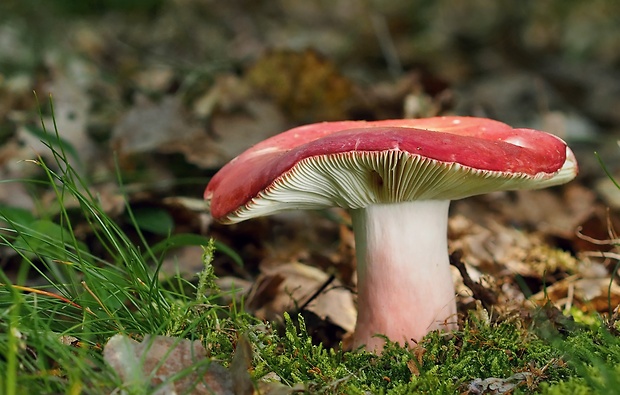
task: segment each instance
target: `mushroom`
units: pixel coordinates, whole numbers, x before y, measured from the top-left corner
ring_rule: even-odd
[[[430,331],[438,329],[451,330],[457,328],[455,294],[448,258],[447,237],[448,208],[451,200],[496,191],[541,188],[566,183],[576,176],[578,169],[573,153],[562,140],[550,134],[529,129],[516,129],[495,120],[469,117],[436,117],[423,119],[405,119],[368,122],[362,121],[326,122],[297,127],[256,144],[223,167],[210,181],[204,193],[214,219],[223,223],[233,223],[286,210],[317,209],[339,206],[350,210],[355,238],[358,276],[357,283],[358,316],[354,336],[354,346],[364,345],[368,351],[381,352],[384,343],[383,335],[396,342],[418,341]]]

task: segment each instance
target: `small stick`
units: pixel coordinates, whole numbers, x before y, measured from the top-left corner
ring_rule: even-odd
[[[335,279],[335,275],[332,274],[310,297],[303,305],[298,308],[298,313],[304,311],[307,306],[323,292],[328,285],[332,283]]]
[[[474,299],[479,300],[487,310],[494,305],[497,304],[497,296],[491,291],[478,282],[473,281],[469,275],[465,266],[462,260],[462,251],[458,250],[451,253],[449,259],[451,265],[457,268],[463,279],[464,284],[472,291]]]

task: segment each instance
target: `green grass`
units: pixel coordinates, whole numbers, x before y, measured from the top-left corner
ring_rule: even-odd
[[[148,245],[137,223],[143,219],[135,218],[128,204],[127,209],[141,241],[136,244],[102,209],[83,181],[69,165],[63,144],[52,144],[53,135],[49,136],[48,146],[55,159],[49,165],[41,158],[32,162],[44,175],[43,179],[18,181],[38,187],[44,186],[53,189],[57,203],[36,217],[26,210],[10,207],[0,207],[0,244],[16,252],[20,271],[10,279],[4,271],[0,271],[0,361],[0,393],[11,395],[18,393],[70,393],[87,388],[89,393],[108,393],[120,384],[114,374],[102,361],[101,350],[106,341],[115,333],[125,333],[137,339],[148,333],[195,338],[217,346],[208,350],[215,358],[228,359],[232,353],[236,330],[243,330],[256,322],[233,307],[219,306],[215,301],[220,297],[209,289],[213,284],[211,259],[215,247],[205,237],[177,234],[156,245]],[[159,265],[169,249],[184,245],[205,245],[205,268],[198,283],[175,277],[163,283],[159,281]],[[85,242],[76,237],[74,222],[86,224],[105,258],[92,254]],[[67,202],[78,203],[79,210],[65,208]],[[75,337],[75,342],[61,342],[68,336]]]
[[[140,229],[155,229],[157,223],[169,224],[170,220],[135,214],[126,206],[138,238],[131,239],[103,210],[82,179],[68,164],[66,144],[45,131],[52,161],[40,159],[31,163],[40,169],[42,177],[31,180],[9,181],[29,184],[34,192],[43,188],[53,188],[57,203],[48,208],[40,207],[38,215],[13,207],[0,207],[0,243],[6,251],[14,251],[19,262],[18,273],[0,273],[0,393],[10,395],[25,393],[108,394],[118,388],[132,395],[152,393],[148,386],[122,383],[114,371],[103,361],[102,348],[111,336],[122,333],[139,340],[146,335],[164,335],[201,340],[211,358],[229,366],[240,333],[250,340],[253,350],[251,375],[256,382],[268,374],[276,376],[283,385],[313,393],[374,394],[444,393],[452,394],[465,393],[476,379],[527,377],[515,388],[515,393],[565,394],[605,393],[620,384],[620,342],[599,318],[588,325],[570,322],[551,323],[542,312],[530,322],[515,318],[488,322],[471,316],[466,319],[462,329],[452,334],[431,333],[413,350],[389,344],[381,356],[360,352],[346,352],[314,345],[302,318],[285,316],[285,327],[278,331],[243,312],[241,299],[230,305],[222,305],[211,263],[217,244],[197,235],[171,234],[161,242],[150,246]],[[204,245],[204,270],[194,278],[175,277],[160,281],[159,267],[170,248],[184,245]],[[83,241],[76,230],[76,224],[87,224],[91,242]],[[240,258],[221,246],[221,250],[240,262]],[[96,255],[90,249],[93,244],[100,246]],[[77,203],[78,209],[68,209],[68,203]]]

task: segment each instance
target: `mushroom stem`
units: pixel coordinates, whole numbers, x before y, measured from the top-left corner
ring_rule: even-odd
[[[356,330],[354,337],[354,347],[364,345],[368,351],[380,352],[384,344],[384,339],[375,335],[385,335],[391,340],[403,344],[418,341],[429,332],[436,329],[452,330],[456,328],[456,308],[454,287],[449,264],[447,245],[447,227],[449,200],[427,200],[399,203],[375,204],[363,209],[356,209],[351,212],[355,236],[358,273],[358,314]]]

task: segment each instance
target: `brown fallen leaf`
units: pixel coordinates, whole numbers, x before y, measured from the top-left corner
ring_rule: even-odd
[[[260,268],[263,273],[257,278],[254,289],[248,298],[246,305],[249,309],[255,309],[254,314],[262,319],[273,320],[277,319],[286,311],[292,311],[305,304],[325,282],[329,279],[329,275],[319,269],[296,262],[270,266],[264,265]],[[356,318],[356,311],[353,301],[353,296],[350,291],[342,287],[338,280],[334,280],[326,289],[312,300],[305,308],[323,319],[329,318],[332,322],[349,332],[354,330]]]
[[[500,275],[513,274],[540,279],[546,275],[558,271],[573,273],[577,266],[577,259],[569,253],[549,245],[541,233],[531,233],[505,225],[494,220],[488,220],[486,226],[482,226],[461,215],[456,215],[449,221],[449,233],[451,250],[461,250],[463,254],[463,260],[469,264],[489,274]]]
[[[569,239],[574,236],[576,228],[588,218],[594,211],[596,196],[592,191],[577,183],[571,183],[562,189],[561,195],[552,190],[520,191],[514,192],[514,201],[507,199],[501,199],[495,202],[504,216],[525,226],[531,227],[544,234],[561,236]]]
[[[0,183],[0,202],[9,206],[24,208],[33,211],[36,205],[33,198],[32,194],[28,192],[27,186],[22,182],[10,182],[9,180],[17,180],[31,176],[36,173],[39,169],[35,164],[22,160],[32,156],[32,150],[22,148],[16,139],[11,139],[0,146],[0,179],[5,180],[5,182]]]
[[[260,97],[243,79],[231,74],[223,74],[217,76],[212,86],[194,100],[191,106],[191,112],[195,120],[207,125],[207,127],[182,139],[175,139],[162,148],[168,153],[182,153],[187,161],[202,168],[219,168],[252,145],[287,129],[292,126],[285,118],[278,106],[273,100]]]
[[[480,201],[457,202],[457,213],[449,219],[449,238],[451,251],[462,250],[465,266],[473,281],[484,283],[486,288],[492,289],[497,298],[493,311],[497,313],[519,308],[526,300],[526,295],[542,293],[555,283],[580,271],[580,260],[569,252],[549,244],[554,238],[548,238],[544,230],[532,232],[509,225],[509,219],[488,212],[488,207],[480,207]],[[465,287],[459,275],[456,281],[456,288],[459,294],[458,299],[461,305],[470,305],[475,297],[466,297],[472,293]],[[566,291],[562,296],[552,299],[554,302],[566,297]],[[476,214],[480,214],[476,221],[472,220]]]
[[[148,152],[165,148],[176,141],[188,139],[192,136],[200,133],[200,128],[188,115],[183,107],[182,98],[178,96],[168,96],[155,103],[144,96],[136,95],[134,106],[120,119],[113,131],[111,144],[123,155],[129,155]]]
[[[146,336],[142,342],[138,342],[124,335],[118,334],[110,339],[104,349],[104,359],[119,375],[125,388],[139,387],[142,394],[145,388],[153,389],[152,395],[182,394],[205,395],[285,395],[293,393],[303,392],[303,384],[290,387],[282,384],[275,373],[268,374],[259,381],[257,391],[249,373],[252,361],[252,347],[246,335],[239,336],[235,352],[229,370],[217,362],[209,361],[206,357],[206,351],[198,341],[162,336]]]
[[[231,364],[230,373],[233,379],[233,386],[234,394],[239,395],[250,395],[254,393],[254,385],[247,370],[252,367],[252,347],[248,339],[245,335],[241,335],[238,340],[236,347],[234,356]]]
[[[584,278],[580,275],[575,275],[566,278],[548,287],[529,298],[540,305],[548,302],[552,303],[564,312],[568,312],[573,307],[585,312],[597,312],[603,314],[608,313],[610,309],[610,301],[612,307],[620,304],[620,287],[608,277],[592,278]]]
[[[407,366],[412,375],[419,376],[420,373],[418,368],[422,365],[423,357],[427,350],[421,345],[417,344],[411,351],[413,356],[415,357],[415,360],[412,359],[407,361]]]
[[[80,158],[75,158],[70,152],[67,156],[67,161],[77,171],[83,174],[86,169],[81,165],[86,164],[89,159],[95,158],[98,153],[98,148],[88,134],[88,120],[92,98],[88,91],[97,76],[97,70],[83,60],[76,57],[71,57],[61,60],[61,56],[51,56],[48,66],[52,77],[45,85],[40,93],[49,94],[53,100],[53,116],[45,116],[42,120],[54,142],[56,131],[60,138],[69,144]],[[21,159],[30,158],[35,159],[35,153],[48,159],[52,159],[52,152],[48,147],[45,140],[29,131],[25,124],[17,129],[17,139],[30,150],[30,155]],[[48,108],[49,104],[42,98],[41,108]]]
[[[154,388],[153,394],[190,393],[194,394],[237,395],[250,395],[254,392],[248,370],[247,346],[243,346],[239,363],[233,361],[234,371],[230,371],[216,362],[210,361],[206,358],[206,351],[199,341],[192,341],[185,339],[162,336],[146,336],[142,342],[138,342],[126,336],[118,334],[110,339],[104,349],[104,359],[119,375],[125,387]]]

